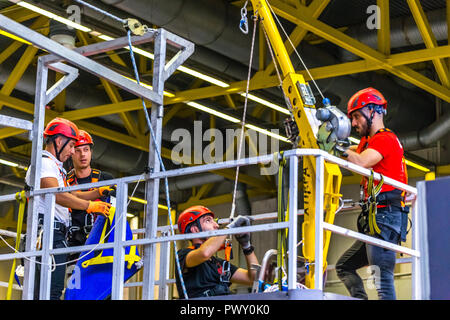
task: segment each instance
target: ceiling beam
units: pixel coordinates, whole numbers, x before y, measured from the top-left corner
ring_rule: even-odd
[[[272,0],[271,4],[275,12],[282,17],[298,25],[335,44],[368,61],[374,62],[378,64],[380,68],[385,70],[448,102],[450,102],[450,90],[447,88],[433,81],[419,73],[405,66],[393,66],[389,61],[385,55],[336,29],[318,20],[311,17],[311,13],[307,6],[294,12],[288,10],[291,7],[278,0]]]
[[[423,10],[422,6],[418,0],[407,0],[408,4],[410,8],[417,26],[421,34],[423,40],[427,48],[433,48],[437,47],[437,41],[433,33],[425,13]],[[444,59],[434,59],[432,60],[439,78],[441,82],[447,89],[450,85],[450,81],[447,63],[446,63]]]

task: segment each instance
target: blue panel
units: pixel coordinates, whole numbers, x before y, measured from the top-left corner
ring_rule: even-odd
[[[442,178],[426,182],[426,195],[428,235],[430,290],[430,299],[450,299],[450,232],[450,177],[448,178]]]

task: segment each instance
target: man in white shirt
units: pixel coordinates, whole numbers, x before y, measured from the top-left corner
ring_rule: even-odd
[[[50,188],[63,187],[67,186],[66,181],[66,172],[62,164],[74,154],[74,148],[75,144],[78,139],[78,129],[75,124],[68,120],[61,118],[54,118],[46,127],[44,131],[44,141],[45,149],[42,154],[42,160],[40,176],[40,188]],[[109,187],[102,187],[90,191],[69,193],[71,192],[55,193],[55,212],[54,231],[53,248],[60,248],[67,247],[66,242],[66,236],[70,223],[70,215],[69,208],[74,209],[84,210],[89,213],[96,213],[108,216],[111,205],[109,203],[98,201],[90,201],[96,199],[106,191],[110,189]],[[62,254],[55,257],[56,269],[52,272],[50,300],[59,300],[64,288],[64,280],[66,268],[67,254]],[[42,196],[39,203],[39,223],[43,224],[44,214],[48,211],[45,205],[44,197]],[[35,299],[38,299],[39,289],[39,281],[40,269],[38,264],[36,275],[35,290]],[[30,178],[30,170],[28,170],[25,180],[27,185],[31,185]]]

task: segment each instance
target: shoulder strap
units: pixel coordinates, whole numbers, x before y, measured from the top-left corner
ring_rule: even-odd
[[[67,181],[68,185],[70,185],[71,186],[76,184],[75,172],[73,168],[67,175]]]
[[[101,174],[101,171],[97,169],[92,169],[91,176],[91,182],[98,182]]]

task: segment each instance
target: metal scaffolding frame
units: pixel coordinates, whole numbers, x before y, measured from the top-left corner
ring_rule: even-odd
[[[34,121],[32,125],[18,121],[8,124],[21,128],[29,129],[32,142],[32,150],[30,170],[31,191],[26,195],[30,197],[27,219],[27,234],[26,253],[30,259],[25,259],[25,271],[23,299],[33,299],[36,256],[42,256],[40,299],[48,299],[50,292],[50,257],[52,249],[55,192],[66,192],[66,188],[59,188],[55,191],[40,192],[40,178],[44,125],[46,105],[78,77],[78,68],[85,70],[135,95],[139,98],[148,100],[152,103],[150,120],[153,131],[156,132],[156,141],[150,141],[148,166],[155,172],[161,171],[155,145],[160,149],[162,128],[164,83],[178,67],[184,63],[194,51],[194,44],[163,29],[151,30],[143,36],[132,37],[130,42],[134,45],[154,41],[154,53],[152,90],[143,86],[86,57],[96,54],[128,46],[128,37],[103,42],[72,50],[0,14],[0,28],[29,42],[35,46],[51,54],[38,58],[34,114]],[[146,235],[156,236],[158,200],[159,192],[159,179],[148,179],[146,183],[146,195],[148,202],[146,209]],[[148,286],[145,283],[154,283],[154,278],[149,269],[153,269],[154,262],[155,243],[145,247],[144,265],[150,266],[144,272],[144,282],[143,290],[145,298],[151,299],[153,295],[153,286]],[[37,252],[33,244],[36,243],[38,222],[38,205],[40,197],[44,197],[47,206],[52,209],[45,215],[42,252]],[[125,219],[117,219],[120,223],[116,225],[116,233],[114,245],[114,261],[124,260],[124,247],[120,244],[125,238]],[[116,180],[118,197],[116,207],[119,212],[126,212],[128,178]],[[48,89],[48,69],[61,73],[63,77]],[[121,299],[123,290],[123,281],[113,283],[112,299]],[[168,44],[179,51],[166,64],[166,51]],[[113,274],[123,280],[123,267],[114,262]],[[0,201],[10,200],[10,196],[1,196]],[[70,66],[60,61],[64,61],[74,66]]]
[[[38,68],[35,107],[35,117],[31,132],[33,142],[31,163],[32,183],[32,190],[26,195],[30,197],[27,221],[27,243],[25,252],[0,255],[0,261],[26,257],[23,299],[33,299],[36,257],[41,257],[43,264],[41,272],[40,299],[49,299],[50,293],[51,255],[80,252],[95,249],[114,248],[112,288],[111,298],[115,300],[123,299],[123,284],[125,247],[134,245],[144,246],[143,282],[132,285],[143,285],[143,299],[154,299],[154,285],[159,284],[159,298],[168,298],[166,286],[174,281],[168,278],[169,271],[170,242],[179,240],[213,236],[284,229],[288,229],[288,252],[294,252],[297,246],[298,214],[291,214],[288,221],[272,223],[265,223],[237,229],[224,229],[191,234],[170,235],[168,228],[158,228],[158,212],[159,180],[167,178],[241,166],[264,164],[279,160],[273,155],[268,155],[165,171],[161,172],[158,158],[152,140],[149,147],[149,166],[153,171],[142,175],[61,188],[39,189],[44,124],[46,104],[73,81],[78,76],[78,67],[91,72],[140,97],[152,101],[151,124],[156,134],[156,144],[160,146],[162,130],[164,80],[193,53],[193,44],[162,29],[158,29],[143,37],[134,37],[134,43],[150,41],[155,41],[155,52],[153,82],[153,90],[140,86],[133,82],[86,57],[90,55],[127,45],[124,38],[84,47],[76,51],[68,49],[12,20],[0,15],[0,27],[6,31],[21,37],[51,54],[38,59]],[[57,249],[52,248],[55,193],[73,191],[103,186],[117,184],[117,197],[114,242]],[[353,172],[366,176],[370,176],[370,170],[358,166],[333,156],[319,149],[295,149],[284,152],[284,156],[289,162],[289,212],[298,212],[298,186],[299,176],[298,165],[299,157],[312,156],[316,157],[316,237],[315,241],[316,271],[315,288],[323,291],[323,233],[330,231],[412,256],[413,272],[413,298],[421,299],[421,276],[419,260],[418,240],[421,229],[417,222],[417,211],[413,203],[413,249],[407,248],[323,222],[324,189],[323,182],[324,165],[325,161],[337,164]],[[128,184],[146,180],[146,223],[144,231],[144,238],[125,241]],[[38,219],[38,200],[43,196],[49,209],[44,218],[43,250],[37,252],[35,247]],[[297,255],[290,254],[287,267],[289,289],[296,289]],[[417,189],[398,182],[385,176],[385,183],[417,196]],[[57,83],[47,90],[48,68],[64,74]],[[159,282],[155,280],[156,244],[161,244],[161,261]],[[166,65],[166,47],[168,43],[181,51]],[[15,200],[15,195],[0,196],[0,202]],[[69,66],[60,61],[66,61],[77,68]],[[380,175],[375,173],[375,179],[380,179]],[[161,236],[157,236],[157,231],[161,231]]]

